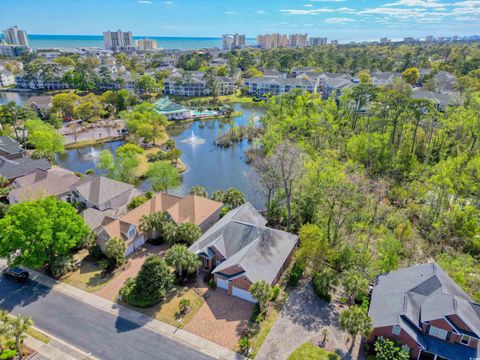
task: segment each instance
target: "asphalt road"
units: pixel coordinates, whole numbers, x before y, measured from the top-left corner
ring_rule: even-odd
[[[175,359],[184,360],[206,360],[212,358],[186,346],[122,318],[111,314],[32,281],[26,284],[18,284],[0,275],[0,308],[5,309],[14,314],[22,314],[32,316],[36,326],[55,336],[84,350],[91,353],[94,357],[107,360],[133,359],[151,360],[171,360]]]

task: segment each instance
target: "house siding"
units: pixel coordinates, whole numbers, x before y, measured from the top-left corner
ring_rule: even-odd
[[[460,329],[468,332],[472,332],[472,331],[463,321],[458,315],[454,314],[449,316],[448,319],[452,322]],[[468,346],[472,348],[476,348],[478,344],[478,339],[471,338],[470,342]],[[460,335],[456,335],[456,342],[460,343],[461,337]]]
[[[232,280],[231,285],[243,290],[249,291],[249,289],[252,284],[248,279],[246,276],[241,276]],[[229,291],[229,294],[231,294],[231,291]]]
[[[412,359],[417,359],[421,349],[414,339],[409,336],[407,332],[402,329],[399,335],[396,335],[392,333],[393,326],[389,326],[387,327],[383,327],[375,328],[372,332],[369,339],[369,343],[374,343],[378,337],[382,337],[387,338],[400,344],[408,346],[410,349],[410,354]]]

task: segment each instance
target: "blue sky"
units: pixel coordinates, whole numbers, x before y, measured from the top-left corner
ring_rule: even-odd
[[[254,38],[258,33],[273,32],[291,33],[300,32],[307,33],[311,36],[325,36],[343,41],[358,40],[370,40],[385,36],[395,38],[408,36],[421,37],[431,34],[437,36],[480,34],[480,0],[301,0],[95,0],[0,0],[0,25],[2,29],[17,24],[32,34],[100,34],[105,30],[131,30],[135,35],[156,36],[218,36],[223,33],[240,32]]]

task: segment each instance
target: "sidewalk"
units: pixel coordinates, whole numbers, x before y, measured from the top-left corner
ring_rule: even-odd
[[[179,342],[215,358],[225,360],[242,360],[244,357],[239,354],[184,330],[180,329],[147,316],[121,305],[116,304],[91,293],[86,292],[77,288],[55,280],[45,275],[29,269],[29,272],[33,275],[32,279],[48,287],[103,310],[132,322],[174,340]]]
[[[61,340],[56,339],[50,335],[48,335],[50,338],[50,342],[47,344],[36,339],[29,335],[25,340],[25,344],[30,348],[36,351],[38,353],[33,356],[29,359],[36,360],[42,360],[46,359],[51,360],[81,360],[88,359],[87,354],[80,350],[75,348],[71,345],[60,341]]]

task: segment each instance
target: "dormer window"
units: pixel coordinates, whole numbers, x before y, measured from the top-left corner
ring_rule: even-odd
[[[429,331],[428,330],[429,335],[445,340],[447,336],[448,332],[446,330],[438,328],[434,326],[430,326]]]
[[[394,325],[392,329],[392,333],[395,335],[400,335],[401,329],[402,328],[398,325]]]

